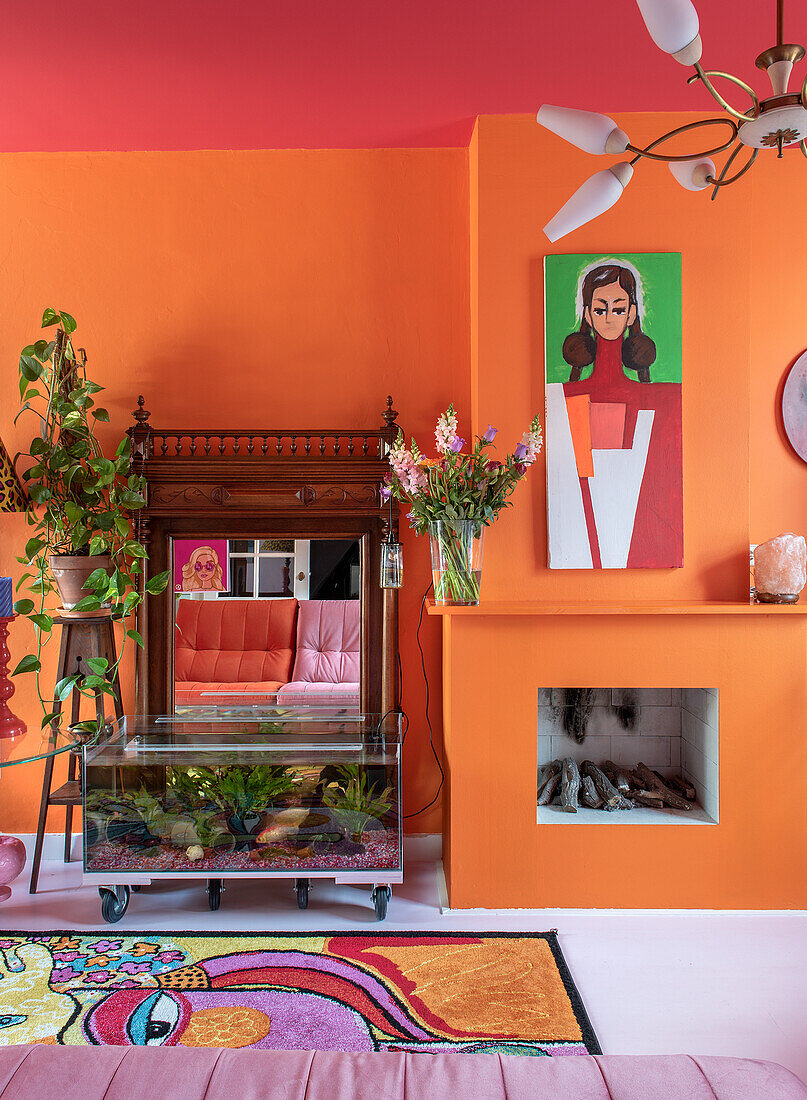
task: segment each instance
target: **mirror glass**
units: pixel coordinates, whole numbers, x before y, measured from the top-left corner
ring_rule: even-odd
[[[197,538],[173,540],[174,644],[174,710],[238,705],[358,709],[360,701],[361,543],[356,539],[266,537],[262,538]]]

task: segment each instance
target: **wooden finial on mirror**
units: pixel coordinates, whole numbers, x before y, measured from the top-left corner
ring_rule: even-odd
[[[399,414],[393,407],[393,399],[391,395],[388,395],[386,403],[386,409],[384,410],[383,417],[388,427],[392,429]]]
[[[150,419],[150,412],[144,409],[144,399],[143,395],[139,395],[137,402],[138,407],[132,414],[134,419],[140,424],[144,424]]]

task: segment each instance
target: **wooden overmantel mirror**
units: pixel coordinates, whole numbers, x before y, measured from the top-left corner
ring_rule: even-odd
[[[191,430],[153,427],[141,395],[130,430],[133,472],[144,477],[147,506],[137,514],[136,536],[147,549],[146,578],[171,569],[171,581],[165,592],[141,604],[137,628],[146,642],[137,659],[137,708],[140,714],[170,714],[183,705],[215,705],[229,694],[253,703],[349,707],[382,714],[398,709],[398,592],[379,587],[381,544],[391,531],[397,540],[398,505],[382,501],[379,487],[388,469],[387,454],[397,432],[397,414],[389,396],[380,428]]]

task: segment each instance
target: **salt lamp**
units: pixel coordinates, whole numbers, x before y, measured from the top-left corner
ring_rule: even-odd
[[[797,603],[802,590],[807,582],[807,545],[803,536],[785,533],[756,546],[754,552],[754,580],[758,601],[768,603]]]

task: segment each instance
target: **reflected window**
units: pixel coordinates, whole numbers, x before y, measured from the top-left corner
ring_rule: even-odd
[[[361,590],[360,544],[356,539],[320,539],[259,538],[257,539],[229,539],[229,590],[218,594],[218,598],[290,598],[321,600],[359,599]]]
[[[228,595],[236,597],[250,597],[254,595],[254,565],[252,557],[237,557],[231,554],[230,561],[230,583]]]
[[[288,555],[284,556],[273,555],[271,556],[259,556],[258,561],[258,593],[259,597],[286,596],[293,596],[293,572],[294,558]]]
[[[321,600],[333,599],[340,600],[360,598],[360,558],[359,543],[355,540],[312,540],[310,550],[310,598]]]

